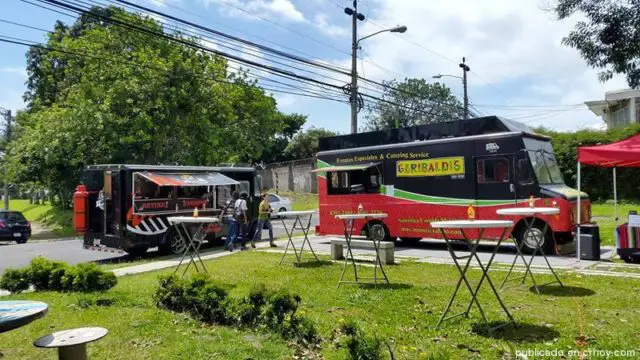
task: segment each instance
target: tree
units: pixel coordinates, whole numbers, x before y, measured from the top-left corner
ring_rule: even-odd
[[[284,117],[277,111],[276,102],[243,73],[228,72],[226,60],[178,42],[113,24],[90,15],[81,15],[71,27],[58,22],[49,36],[46,47],[31,47],[27,54],[28,88],[24,97],[28,103],[28,110],[18,115],[16,122],[15,139],[8,150],[11,174],[15,182],[32,181],[45,185],[67,203],[85,165],[99,163],[124,163],[210,165],[224,161],[251,161],[260,157],[267,143],[284,127]],[[156,32],[163,32],[162,25],[150,18],[144,18],[115,7],[93,8],[92,12]],[[186,41],[196,40],[182,37]]]
[[[569,46],[578,50],[589,66],[602,70],[599,75],[601,81],[609,80],[616,74],[625,74],[629,86],[633,88],[640,88],[640,0],[611,1],[595,0],[557,0],[554,10],[560,19],[565,19],[577,13],[584,15],[585,20],[578,21],[573,30],[562,41],[564,45]]]
[[[446,85],[438,83],[430,84],[424,79],[407,78],[402,83],[395,80],[382,82],[386,85],[382,98],[386,101],[379,101],[369,110],[367,128],[371,130],[378,130],[426,124],[460,119],[463,115],[463,106]]]
[[[290,160],[284,151],[295,134],[299,132],[303,125],[306,123],[307,117],[306,115],[299,114],[293,113],[295,114],[281,114],[283,123],[283,129],[277,133],[275,137],[267,146],[260,160],[263,163],[269,163],[280,162]]]
[[[293,137],[285,150],[285,154],[291,159],[304,159],[314,157],[318,151],[320,138],[327,137],[336,136],[338,133],[322,128],[318,128],[310,127],[308,130],[300,132]]]

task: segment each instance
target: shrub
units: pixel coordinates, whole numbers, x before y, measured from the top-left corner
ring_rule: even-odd
[[[159,280],[159,286],[154,295],[154,301],[158,307],[164,308],[171,311],[180,312],[186,311],[186,298],[184,294],[186,284],[185,280],[180,279],[175,276],[162,276]]]
[[[96,264],[80,264],[73,266],[69,266],[62,262],[48,260],[44,258],[40,257],[33,259],[29,267],[18,270],[5,271],[3,279],[6,277],[7,288],[17,289],[11,292],[18,292],[28,289],[29,285],[33,285],[36,291],[50,290],[55,291],[75,291],[82,292],[105,291],[116,285],[117,281],[114,273],[102,271]]]
[[[0,288],[8,291],[12,293],[19,293],[28,289],[30,285],[29,277],[29,273],[28,269],[12,269],[10,268],[5,270],[1,279],[0,280]]]
[[[33,285],[36,291],[55,290],[59,290],[59,287],[51,287],[51,281],[52,273],[58,269],[66,268],[66,265],[62,262],[49,260],[42,257],[37,257],[31,260],[29,271],[30,283]],[[57,285],[56,281],[53,285]]]
[[[349,359],[358,360],[378,360],[382,358],[382,342],[377,337],[368,337],[364,335],[355,322],[349,321],[350,322],[343,323],[338,330],[342,338],[339,343],[339,347],[344,347],[348,350]]]

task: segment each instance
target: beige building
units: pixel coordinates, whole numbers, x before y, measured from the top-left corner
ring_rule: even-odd
[[[620,127],[633,123],[640,123],[640,89],[636,90],[630,89],[620,90],[605,92],[605,100],[590,101],[586,101],[585,104],[593,113],[601,117],[606,124],[608,128]]]

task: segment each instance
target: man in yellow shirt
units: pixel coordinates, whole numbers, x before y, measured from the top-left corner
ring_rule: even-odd
[[[270,219],[271,214],[272,210],[269,203],[267,199],[267,195],[266,193],[262,195],[262,200],[259,205],[258,226],[254,235],[254,241],[251,243],[253,244],[257,238],[257,240],[261,240],[262,230],[266,224],[269,233],[269,241],[271,247],[278,247],[274,242],[273,233],[273,228]]]

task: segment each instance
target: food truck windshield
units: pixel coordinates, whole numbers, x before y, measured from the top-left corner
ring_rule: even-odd
[[[539,184],[564,184],[564,180],[551,144],[549,141],[544,141],[535,139],[525,138],[524,140],[526,149],[529,155],[530,160]]]

